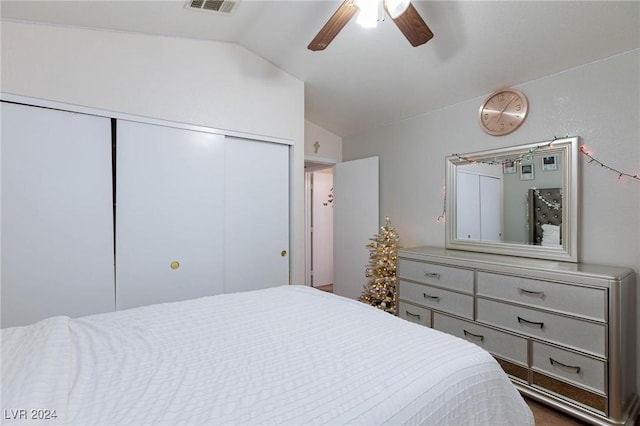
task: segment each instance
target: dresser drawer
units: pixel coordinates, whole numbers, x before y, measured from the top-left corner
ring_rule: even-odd
[[[522,304],[568,313],[606,322],[607,318],[607,296],[606,289],[576,286],[572,285],[498,274],[478,271],[477,276],[477,294],[483,296],[516,302]]]
[[[399,259],[398,264],[398,277],[411,280],[470,293],[473,293],[474,281],[474,272],[468,269],[445,266],[422,262],[403,259]]]
[[[398,298],[405,301],[436,310],[444,311],[468,318],[473,320],[473,296],[445,290],[425,285],[403,281],[399,282]]]
[[[600,356],[605,358],[606,337],[607,329],[605,325],[518,306],[485,299],[477,298],[477,321],[493,325],[520,333],[536,337],[581,350]]]
[[[410,304],[402,301],[398,302],[398,316],[409,321],[429,327],[431,327],[431,312],[429,309]]]
[[[491,353],[507,360],[526,366],[528,366],[528,359],[527,355],[528,351],[527,339],[503,332],[494,329],[436,312],[434,312],[433,321],[433,328],[464,339],[476,344]]]
[[[532,370],[567,381],[575,385],[605,394],[605,378],[606,364],[604,361],[588,357],[538,342],[533,342]]]

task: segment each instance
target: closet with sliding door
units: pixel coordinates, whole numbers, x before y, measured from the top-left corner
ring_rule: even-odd
[[[64,314],[74,316],[111,311],[114,307],[112,172],[110,120],[106,118],[1,102],[0,111],[2,124],[1,135],[1,327],[25,325],[47,317]]]
[[[492,175],[460,170],[456,174],[456,178],[458,191],[456,199],[457,209],[457,238],[463,240],[502,241],[502,179]]]
[[[2,265],[1,279],[2,327],[24,325],[55,315],[79,316],[238,291],[244,291],[289,284],[289,148],[288,144],[232,137],[203,128],[170,123],[147,122],[112,118],[2,102]]]

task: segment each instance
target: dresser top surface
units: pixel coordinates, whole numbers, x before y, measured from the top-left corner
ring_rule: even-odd
[[[595,278],[619,280],[634,273],[633,269],[624,267],[582,263],[575,263],[508,256],[446,249],[444,248],[424,246],[420,247],[402,248],[398,250],[398,257],[403,258],[456,264],[458,266],[476,268],[485,268],[488,264],[496,267],[519,268],[524,270],[575,275],[588,276]]]

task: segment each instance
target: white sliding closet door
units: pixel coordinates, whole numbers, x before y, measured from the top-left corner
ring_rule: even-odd
[[[1,242],[2,246],[1,267],[1,283],[2,327],[25,325],[54,315],[80,316],[114,310],[112,171],[111,138],[110,120],[99,117],[1,102],[0,106],[1,122],[1,187],[2,201]]]
[[[252,290],[289,284],[289,146],[285,145],[227,137],[225,151],[225,223],[224,227],[225,243],[225,293]]]
[[[224,228],[224,136],[182,129],[124,121],[117,121],[116,241],[116,309],[123,309],[156,303],[182,300],[223,293],[224,242],[222,236]]]

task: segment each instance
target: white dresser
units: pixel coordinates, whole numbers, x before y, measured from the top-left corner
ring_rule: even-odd
[[[570,263],[422,247],[398,250],[398,316],[476,343],[492,354],[522,393],[593,424],[631,424],[640,409],[640,401],[636,392],[635,293],[635,272],[628,268]]]

